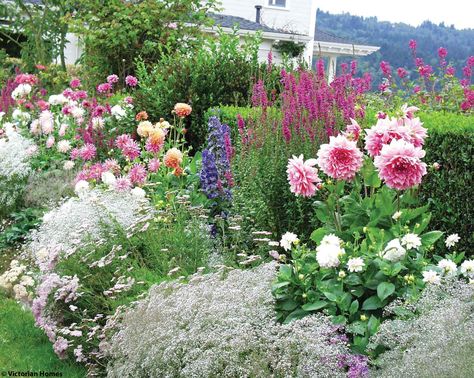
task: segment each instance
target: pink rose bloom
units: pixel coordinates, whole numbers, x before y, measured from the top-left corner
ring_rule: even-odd
[[[88,143],[81,147],[81,149],[79,151],[80,156],[84,161],[91,160],[96,156],[96,148],[93,144],[89,143]]]
[[[50,148],[55,144],[55,140],[54,136],[50,135],[52,136],[49,136],[46,142],[46,148]]]
[[[425,137],[427,136],[427,129],[422,126],[422,123],[418,117],[411,119],[405,119],[405,127],[407,131],[407,134],[409,138],[409,142],[413,144],[415,147],[419,147],[423,146]]]
[[[105,93],[111,90],[112,90],[112,85],[109,83],[102,83],[97,86],[97,91],[100,93]]]
[[[160,167],[160,160],[156,158],[154,158],[150,160],[148,164],[148,170],[153,173],[158,171]]]
[[[37,101],[37,104],[41,111],[44,111],[49,109],[49,103],[41,99]]]
[[[359,138],[361,130],[361,128],[357,121],[351,118],[350,117],[351,123],[351,125],[347,125],[346,128],[345,132],[342,134],[348,139],[357,141]]]
[[[375,156],[374,163],[379,172],[379,177],[391,188],[399,190],[405,190],[421,183],[422,178],[426,173],[426,164],[419,159],[425,157],[425,152],[419,147],[415,147],[414,145],[403,140],[394,140],[388,145],[384,145],[379,156]]]
[[[138,84],[138,79],[136,77],[129,75],[125,78],[125,84],[131,87],[136,87]]]
[[[70,84],[69,84],[71,88],[77,88],[81,86],[81,82],[80,79],[76,78],[73,78],[70,82]]]
[[[350,141],[341,134],[336,137],[331,136],[329,144],[325,144],[321,145],[317,155],[318,156],[317,163],[323,172],[335,179],[351,180],[363,165],[363,153],[357,148],[356,141]]]
[[[106,80],[107,80],[108,83],[111,84],[117,83],[119,81],[119,77],[117,75],[113,74],[111,75],[109,75]]]
[[[315,184],[321,183],[321,179],[317,176],[318,170],[314,167],[316,164],[316,159],[310,159],[304,162],[302,154],[298,157],[294,156],[289,161],[287,167],[288,180],[290,184],[290,189],[296,196],[311,197],[315,194],[317,187]]]
[[[147,172],[145,166],[142,164],[135,164],[130,170],[128,176],[132,184],[143,184],[145,181],[147,176]]]

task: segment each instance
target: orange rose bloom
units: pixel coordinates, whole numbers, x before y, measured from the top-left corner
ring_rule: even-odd
[[[148,115],[146,111],[142,111],[138,113],[137,112],[136,119],[137,121],[141,121],[146,120],[148,119]]]
[[[180,177],[183,173],[183,168],[178,166],[174,169],[173,173],[176,177]]]
[[[190,115],[192,111],[192,107],[190,105],[183,103],[177,103],[174,108],[174,111],[176,115],[182,118],[183,118]]]
[[[182,155],[181,151],[176,148],[172,148],[166,152],[164,159],[164,163],[166,167],[175,169],[179,167],[182,162],[183,158],[183,153]]]

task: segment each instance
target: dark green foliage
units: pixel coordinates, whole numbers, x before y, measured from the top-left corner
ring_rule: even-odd
[[[40,223],[40,219],[43,213],[42,210],[35,208],[28,208],[12,213],[2,226],[0,224],[0,250],[4,248],[13,246],[24,242],[27,235],[32,229],[37,227]]]
[[[433,216],[431,223],[433,229],[438,229],[448,234],[458,233],[461,238],[458,249],[466,252],[467,255],[473,255],[472,246],[474,242],[474,205],[472,199],[474,184],[474,117],[455,114],[430,112],[432,113],[418,114],[428,129],[429,136],[426,141],[426,155],[425,160],[429,166],[436,162],[441,166],[439,171],[431,170],[424,180],[420,192],[421,198],[429,203]]]
[[[151,67],[139,62],[137,68],[137,74],[140,84],[135,96],[138,110],[147,110],[151,120],[157,120],[161,117],[168,119],[175,104],[179,102],[189,103],[193,109],[191,116],[186,119],[186,127],[190,129],[188,136],[192,146],[196,148],[202,145],[205,139],[207,128],[207,119],[203,119],[205,111],[211,107],[221,105],[246,105],[251,93],[252,77],[256,75],[259,66],[257,61],[258,39],[249,40],[244,46],[239,46],[240,40],[236,34],[230,35],[221,33],[217,39],[211,39],[205,43],[198,49],[192,53],[179,53],[163,56],[160,62]]]

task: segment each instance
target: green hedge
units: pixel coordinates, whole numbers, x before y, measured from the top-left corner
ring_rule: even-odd
[[[431,167],[420,188],[420,195],[423,200],[429,203],[432,214],[431,228],[443,231],[447,234],[458,233],[461,238],[459,245],[459,250],[464,251],[469,255],[474,255],[474,202],[472,198],[474,190],[474,117],[461,114],[438,112],[421,112],[417,114],[428,129],[429,136],[426,140],[426,153],[425,162],[430,166],[436,162],[441,165],[441,169],[435,172]],[[223,123],[229,124],[236,133],[237,127],[236,118],[238,114],[247,119],[258,114],[258,110],[244,107],[234,107],[228,106],[217,109],[209,110],[206,115],[218,113]],[[375,112],[368,110],[367,115],[367,121],[369,128],[375,121]],[[373,118],[374,122],[370,122]]]
[[[439,171],[430,170],[424,181],[420,191],[421,197],[429,203],[433,216],[431,223],[432,228],[438,229],[448,234],[457,233],[462,237],[458,248],[470,255],[474,255],[474,205],[473,201],[474,177],[474,117],[457,114],[436,112],[420,113],[420,117],[428,131],[429,136],[426,140],[426,154],[425,161],[429,164],[438,163],[442,166]]]

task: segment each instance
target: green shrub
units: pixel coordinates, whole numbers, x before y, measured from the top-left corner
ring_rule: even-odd
[[[459,114],[436,112],[418,114],[428,129],[429,137],[426,141],[426,164],[439,163],[441,168],[437,171],[433,170],[425,179],[420,191],[421,198],[430,204],[430,208],[433,214],[432,223],[433,227],[449,234],[458,233],[461,238],[459,245],[460,250],[466,250],[468,254],[473,254],[471,246],[474,242],[474,205],[472,201],[472,188],[474,188],[474,120],[472,116],[466,116]]]
[[[140,87],[136,92],[136,105],[138,110],[146,110],[151,119],[168,118],[176,102],[187,102],[194,108],[190,117],[186,119],[189,130],[189,139],[193,147],[200,147],[204,142],[207,129],[207,119],[203,119],[206,110],[213,106],[224,105],[246,105],[251,93],[252,78],[258,69],[257,53],[258,49],[258,39],[251,39],[241,46],[239,37],[235,34],[220,33],[217,39],[208,39],[198,50],[186,53],[179,53],[166,55],[156,64],[149,69],[142,60],[137,64],[137,71]]]

